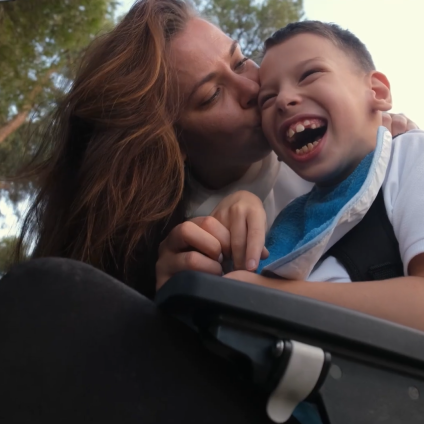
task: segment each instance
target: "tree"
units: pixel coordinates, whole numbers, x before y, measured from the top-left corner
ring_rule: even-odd
[[[66,90],[72,80],[76,61],[80,53],[101,30],[106,30],[113,25],[113,14],[116,4],[113,0],[25,0],[0,4],[0,181],[0,193],[15,203],[31,192],[32,182],[23,183],[7,182],[5,177],[13,175],[26,159],[35,149],[38,141],[37,137],[31,137],[31,144],[25,143],[30,139],[29,134],[34,132],[55,104],[55,100]]]
[[[105,28],[112,20],[112,14],[115,3],[110,0],[27,0],[19,2],[1,3],[0,8],[0,88],[1,92],[0,103],[0,143],[25,123],[31,111],[39,104],[38,114],[43,113],[43,107],[47,107],[52,99],[56,97],[61,87],[72,76],[70,70],[75,57],[101,29]]]
[[[215,23],[227,34],[232,38],[239,41],[241,47],[244,54],[260,62],[260,55],[264,40],[277,30],[289,23],[301,20],[303,16],[303,0],[266,0],[262,1],[246,0],[195,0],[198,9]]]

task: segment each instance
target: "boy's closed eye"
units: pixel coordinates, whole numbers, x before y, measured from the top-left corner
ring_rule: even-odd
[[[314,69],[310,69],[302,73],[299,80],[299,83],[304,82],[306,79],[306,82],[311,82],[313,76],[314,78],[319,76],[316,74],[321,74],[323,71],[321,69],[313,68]]]

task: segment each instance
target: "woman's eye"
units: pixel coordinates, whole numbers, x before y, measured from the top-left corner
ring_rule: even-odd
[[[213,95],[203,102],[201,103],[200,107],[206,106],[212,103],[213,103],[214,99],[215,101],[219,95],[221,91],[222,90],[218,87],[214,92]]]
[[[249,58],[245,57],[243,58],[243,59],[236,64],[235,69],[236,70],[242,69],[245,65],[248,59],[249,61]]]
[[[310,69],[303,73],[300,78],[300,82],[301,82],[308,77],[313,74],[321,72],[319,69]]]

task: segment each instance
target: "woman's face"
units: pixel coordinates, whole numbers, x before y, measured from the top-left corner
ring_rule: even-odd
[[[184,103],[184,108],[178,123],[180,134],[181,147],[196,175],[210,186],[218,186],[231,181],[225,181],[225,173],[231,179],[232,169],[235,179],[238,169],[245,171],[250,164],[264,158],[271,150],[262,133],[260,113],[257,104],[257,97],[259,90],[257,64],[243,56],[238,44],[213,25],[201,19],[195,18],[190,21],[185,30],[171,42],[171,59],[176,69],[180,94]],[[212,173],[218,175],[213,178]]]

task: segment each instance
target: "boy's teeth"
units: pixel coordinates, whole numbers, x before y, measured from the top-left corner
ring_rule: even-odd
[[[289,129],[287,129],[286,134],[287,139],[290,143],[294,141],[293,136],[297,133],[303,132],[306,128],[314,129],[318,128],[326,124],[325,123],[324,121],[320,119],[315,118],[313,119],[306,119],[302,121],[300,121],[292,125],[291,125]]]
[[[318,145],[320,140],[318,141],[314,141],[313,143],[309,143],[301,148],[300,149],[296,149],[295,153],[298,155],[302,155],[310,152]]]

